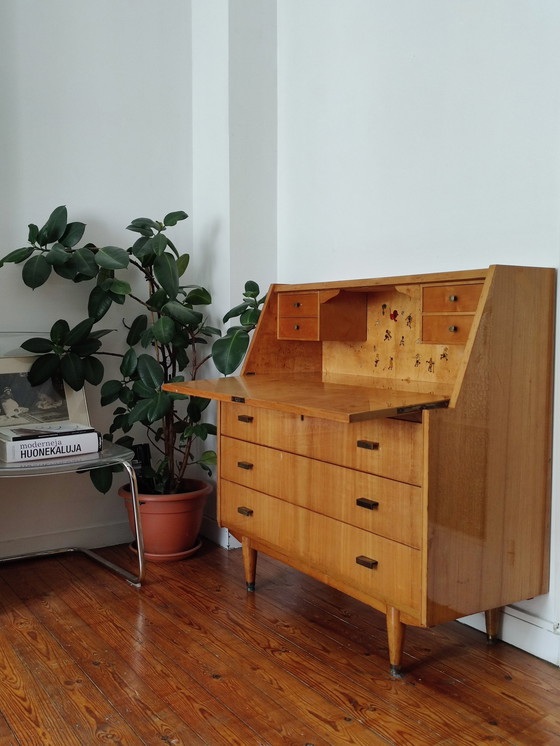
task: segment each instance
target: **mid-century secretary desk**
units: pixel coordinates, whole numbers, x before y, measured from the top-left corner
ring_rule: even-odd
[[[548,591],[552,380],[555,270],[515,266],[492,266],[486,269],[426,275],[271,287],[240,376],[171,385],[174,390],[219,399],[219,522],[242,542],[247,586],[254,590],[257,552],[264,552],[372,606],[386,615],[391,671],[397,675],[401,667],[405,625],[428,627],[484,610],[490,637],[496,634],[500,608]]]

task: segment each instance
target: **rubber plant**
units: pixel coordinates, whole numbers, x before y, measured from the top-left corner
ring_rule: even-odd
[[[58,206],[40,229],[35,223],[28,226],[28,245],[10,252],[0,260],[0,267],[6,264],[20,264],[23,283],[32,290],[41,287],[54,275],[74,283],[93,285],[87,295],[86,317],[71,328],[66,320],[60,319],[53,324],[48,338],[34,337],[25,341],[21,347],[37,356],[28,374],[31,383],[36,386],[50,378],[64,380],[73,390],[79,390],[87,383],[101,386],[101,405],[114,406],[112,423],[104,438],[131,448],[137,446],[131,431],[139,422],[144,428],[150,448],[137,448],[143,455],[139,479],[139,491],[153,494],[177,492],[188,465],[197,464],[209,474],[216,461],[216,453],[196,445],[216,433],[215,424],[204,419],[209,400],[169,393],[160,389],[163,383],[195,379],[204,364],[212,360],[219,372],[228,376],[238,368],[248,347],[251,332],[257,324],[264,300],[256,282],[246,281],[241,302],[223,316],[223,324],[237,318],[237,323],[225,332],[209,324],[207,318],[212,299],[210,292],[203,287],[186,283],[185,276],[190,260],[189,254],[179,252],[166,231],[188,217],[184,211],[169,212],[161,221],[141,217],[132,220],[127,229],[137,235],[129,248],[88,244],[78,247],[87,226],[81,222],[68,222],[66,206]],[[126,344],[119,363],[120,377],[106,380],[102,356],[118,354],[103,350],[103,338],[112,330],[96,328],[113,304],[122,305]],[[112,469],[90,471],[92,482],[102,492],[108,491],[112,482]],[[136,289],[139,284],[146,289],[142,296]],[[131,304],[138,310],[127,316]]]

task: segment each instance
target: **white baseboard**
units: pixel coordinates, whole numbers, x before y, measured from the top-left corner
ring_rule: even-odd
[[[20,537],[13,539],[7,539],[0,541],[0,558],[18,556],[36,552],[45,552],[70,547],[94,548],[124,543],[132,541],[132,535],[128,521],[95,526],[60,532],[56,532],[45,534]]]
[[[514,607],[505,607],[503,615],[501,635],[502,640],[531,654],[560,667],[560,630],[558,624],[532,615]],[[458,620],[479,630],[485,631],[485,620],[484,613],[479,613]]]

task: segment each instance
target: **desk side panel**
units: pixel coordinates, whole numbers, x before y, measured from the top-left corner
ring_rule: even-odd
[[[555,270],[518,267],[496,267],[454,406],[444,411],[427,412],[426,482],[428,513],[428,594],[427,621],[430,625],[526,599],[548,591],[552,407],[552,371]]]

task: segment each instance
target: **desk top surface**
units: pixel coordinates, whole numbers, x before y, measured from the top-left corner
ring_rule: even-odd
[[[449,395],[430,393],[424,393],[388,388],[328,382],[315,375],[282,377],[273,375],[245,375],[237,377],[230,377],[181,383],[166,384],[164,388],[169,391],[226,401],[242,402],[250,405],[343,422],[351,422],[399,415],[428,408],[448,406]]]

